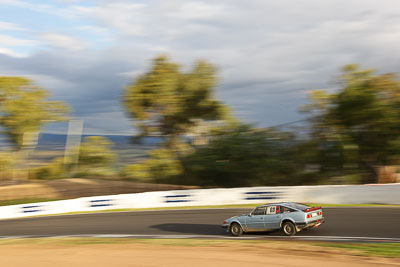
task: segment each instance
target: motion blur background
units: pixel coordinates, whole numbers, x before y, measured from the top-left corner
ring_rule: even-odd
[[[0,0],[0,124],[2,132],[0,143],[0,203],[7,204],[98,195],[177,189],[224,187],[345,184],[392,183],[400,182],[400,92],[398,51],[400,18],[398,1],[307,1],[185,1],[181,0],[159,1],[90,1],[70,0],[46,1]]]

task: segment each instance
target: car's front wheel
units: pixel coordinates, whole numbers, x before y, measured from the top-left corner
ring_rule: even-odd
[[[243,232],[242,228],[241,227],[238,223],[232,223],[229,228],[230,232],[233,236],[240,236]]]
[[[296,230],[295,225],[291,222],[287,221],[286,223],[285,221],[282,227],[282,229],[285,235],[290,236],[292,236],[296,234]]]

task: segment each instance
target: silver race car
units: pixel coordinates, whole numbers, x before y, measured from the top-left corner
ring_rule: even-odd
[[[250,213],[232,217],[224,221],[222,225],[229,232],[234,236],[239,236],[244,232],[282,230],[286,236],[292,236],[301,230],[314,227],[316,228],[320,225],[325,222],[325,221],[321,207],[311,207],[304,204],[293,202],[286,202],[282,203],[274,203],[262,205],[257,207]]]

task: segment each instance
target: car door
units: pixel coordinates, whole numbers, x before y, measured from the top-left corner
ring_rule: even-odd
[[[246,225],[247,231],[261,231],[265,230],[265,225],[264,221],[266,209],[265,207],[258,207],[247,217],[246,218]]]
[[[271,230],[280,228],[280,223],[281,219],[280,208],[279,206],[268,206],[266,209],[266,215],[264,216],[265,226],[267,229],[271,229]]]

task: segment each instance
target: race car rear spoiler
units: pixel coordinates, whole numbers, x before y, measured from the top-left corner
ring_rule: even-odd
[[[304,212],[308,212],[320,209],[323,207],[320,206],[318,207],[313,207],[305,209]]]

